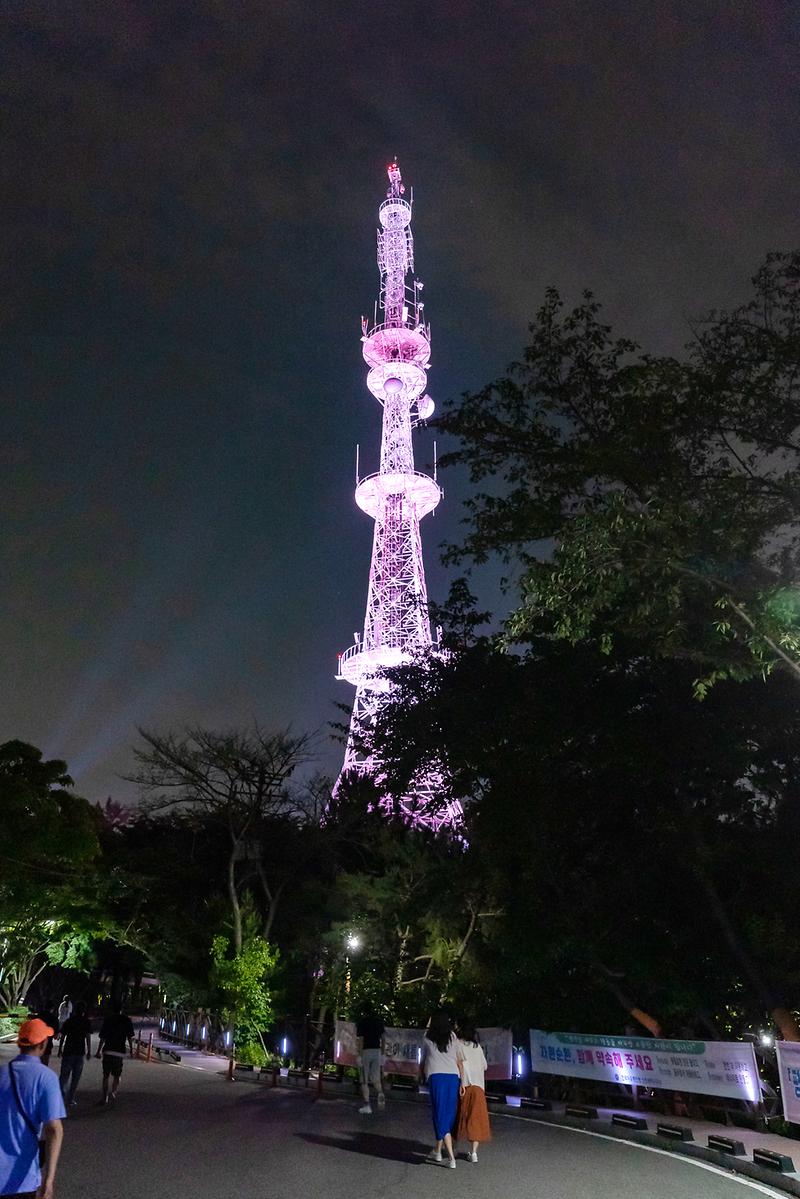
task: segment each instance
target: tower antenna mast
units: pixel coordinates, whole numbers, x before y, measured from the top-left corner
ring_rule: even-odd
[[[368,729],[393,686],[381,672],[411,662],[418,653],[435,645],[430,625],[419,521],[436,508],[442,496],[436,479],[415,470],[411,429],[432,415],[434,404],[426,392],[430,350],[430,331],[419,296],[422,286],[413,277],[412,203],[406,198],[400,170],[395,159],[387,167],[389,186],[378,213],[377,256],[381,282],[379,303],[372,327],[362,325],[362,353],[368,368],[367,386],[383,409],[380,470],[356,482],[355,502],[375,523],[363,636],[339,656],[338,678],[355,686],[355,697],[343,766],[337,789],[348,774],[370,775],[381,785],[381,762],[362,748],[361,732]],[[405,820],[435,829],[454,828],[460,823],[461,807],[443,801],[440,775],[433,771],[415,781],[413,793],[401,798],[400,807]]]

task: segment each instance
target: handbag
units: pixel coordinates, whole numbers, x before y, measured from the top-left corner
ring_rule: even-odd
[[[36,1139],[38,1147],[38,1161],[40,1168],[44,1163],[45,1157],[46,1143],[42,1138],[40,1140],[38,1131],[25,1110],[20,1099],[17,1082],[10,1062],[8,1068],[12,1088],[17,1106],[28,1128]]]

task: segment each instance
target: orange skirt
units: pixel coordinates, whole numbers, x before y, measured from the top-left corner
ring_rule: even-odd
[[[464,1095],[459,1098],[458,1110],[455,1134],[456,1140],[484,1142],[491,1140],[491,1133],[487,1105],[484,1090],[478,1086],[471,1085],[466,1087]]]

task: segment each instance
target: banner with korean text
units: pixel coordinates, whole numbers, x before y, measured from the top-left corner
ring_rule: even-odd
[[[800,1124],[800,1043],[795,1042],[777,1041],[776,1045],[780,1082],[780,1087],[784,1116],[787,1121]]]
[[[545,1032],[531,1029],[531,1065],[534,1072],[597,1080],[621,1084],[704,1094],[756,1102],[760,1099],[760,1084],[754,1048],[750,1043],[711,1042]]]
[[[357,1066],[357,1049],[356,1026],[354,1022],[336,1019],[335,1023],[334,1036],[334,1062],[338,1065],[353,1067]]]
[[[387,1027],[384,1031],[384,1047],[383,1072],[389,1074],[397,1074],[417,1077],[421,1060],[424,1029],[404,1029]]]

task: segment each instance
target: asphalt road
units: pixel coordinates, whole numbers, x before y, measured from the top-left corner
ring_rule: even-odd
[[[577,1132],[501,1117],[494,1118],[494,1140],[483,1148],[477,1165],[460,1158],[456,1171],[425,1162],[432,1140],[426,1107],[390,1098],[385,1113],[359,1117],[356,1103],[338,1099],[316,1100],[312,1092],[275,1089],[244,1082],[230,1084],[216,1075],[179,1066],[126,1061],[119,1098],[113,1108],[98,1107],[99,1063],[92,1061],[85,1070],[76,1107],[66,1122],[64,1147],[56,1191],[57,1199],[305,1199],[400,1196],[430,1199],[456,1194],[467,1199],[674,1199],[742,1199],[771,1192],[677,1158]]]

